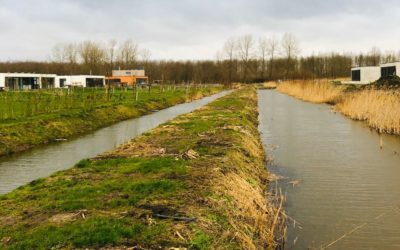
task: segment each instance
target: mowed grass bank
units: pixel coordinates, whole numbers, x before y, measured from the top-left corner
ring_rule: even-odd
[[[197,249],[275,249],[274,229],[277,233],[280,218],[268,201],[267,186],[267,174],[264,162],[265,157],[258,131],[257,95],[254,88],[246,88],[234,92],[200,109],[172,120],[116,149],[92,159],[82,161],[73,168],[33,182],[10,193],[0,197],[0,248],[11,249],[50,249],[101,248],[105,249],[131,247],[138,249],[176,249],[180,248]]]
[[[303,100],[318,103],[328,103],[334,105],[334,109],[353,119],[365,121],[371,127],[377,130],[381,133],[387,133],[400,135],[400,89],[396,88],[362,87],[345,86],[333,84],[325,80],[326,81],[298,81],[286,82],[279,84],[277,88],[279,91]]]
[[[0,93],[0,98],[3,103],[2,110],[3,117],[0,121],[0,156],[26,150],[37,145],[45,144],[58,139],[63,139],[89,132],[102,127],[124,120],[140,116],[155,110],[161,109],[216,93],[222,89],[218,87],[193,88],[189,89],[168,87],[163,90],[159,88],[153,88],[150,93],[146,90],[139,91],[137,100],[132,90],[111,90],[107,93],[104,89],[84,89],[22,92],[6,92]]]

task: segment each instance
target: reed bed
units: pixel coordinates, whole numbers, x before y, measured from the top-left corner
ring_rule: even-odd
[[[400,91],[392,90],[366,89],[361,91],[346,94],[335,107],[336,110],[353,119],[366,121],[369,126],[376,129],[381,133],[388,133],[400,135]]]
[[[307,81],[303,81],[297,80],[299,81],[287,81],[280,84],[276,87],[279,91],[300,99],[306,101],[317,103],[330,103],[332,104],[337,102],[339,98],[343,93],[345,88],[330,83],[326,80]]]
[[[349,87],[329,83],[328,80],[306,81],[299,81],[290,81],[279,84],[277,88],[280,92],[293,96],[302,100],[317,103],[327,103],[335,105],[334,109],[353,119],[365,121],[371,127],[377,130],[381,133],[387,133],[400,135],[400,89],[361,88],[350,91],[345,90]]]
[[[268,81],[270,82],[265,82],[261,84],[260,83],[259,89],[276,89],[277,87],[277,83],[273,81]]]

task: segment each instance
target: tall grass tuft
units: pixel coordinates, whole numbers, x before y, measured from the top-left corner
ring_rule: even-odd
[[[296,80],[298,81],[288,81],[278,84],[277,88],[279,91],[303,100],[318,103],[330,103],[332,104],[337,102],[339,98],[343,93],[345,87],[340,87],[335,85],[331,83],[326,80],[306,81]]]
[[[376,128],[379,132],[384,133],[400,134],[400,91],[392,90],[367,89],[357,92],[349,93],[336,105],[335,109],[352,118],[353,119],[366,121],[370,127]]]

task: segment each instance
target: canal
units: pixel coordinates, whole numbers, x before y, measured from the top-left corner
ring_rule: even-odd
[[[270,172],[281,177],[276,184],[271,182],[271,187],[278,186],[286,196],[286,213],[293,219],[288,219],[287,241],[285,249],[400,249],[400,137],[387,135],[381,136],[367,127],[363,122],[354,121],[332,111],[330,105],[306,103],[273,90],[259,90],[260,131],[267,153],[272,160],[268,167]]]
[[[55,143],[36,148],[26,152],[13,155],[9,157],[3,157],[0,161],[0,194],[5,194],[20,186],[28,183],[33,180],[48,176],[57,171],[63,170],[71,167],[82,159],[93,157],[106,151],[111,150],[131,139],[179,115],[190,112],[207,104],[212,101],[231,92],[229,91],[224,91],[217,94],[198,100],[188,103],[181,104],[147,115],[141,117],[120,122],[116,124],[96,131],[78,138],[59,143]]]

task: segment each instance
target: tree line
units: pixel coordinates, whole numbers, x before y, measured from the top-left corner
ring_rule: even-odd
[[[21,72],[54,73],[61,75],[78,74],[111,75],[112,69],[145,69],[151,81],[157,80],[166,82],[181,83],[195,82],[200,83],[259,82],[282,79],[300,79],[349,77],[351,66],[375,66],[385,62],[392,62],[400,59],[400,54],[395,52],[382,52],[374,46],[368,53],[335,53],[315,54],[307,56],[300,56],[300,44],[297,38],[291,33],[287,33],[280,37],[264,37],[254,38],[251,34],[227,39],[214,60],[190,60],[186,61],[162,60],[151,60],[151,52],[147,49],[140,49],[139,45],[132,40],[128,40],[120,42],[114,39],[107,42],[85,41],[78,43],[56,44],[51,53],[51,58],[45,62],[26,61],[16,62],[0,62],[0,72]]]

